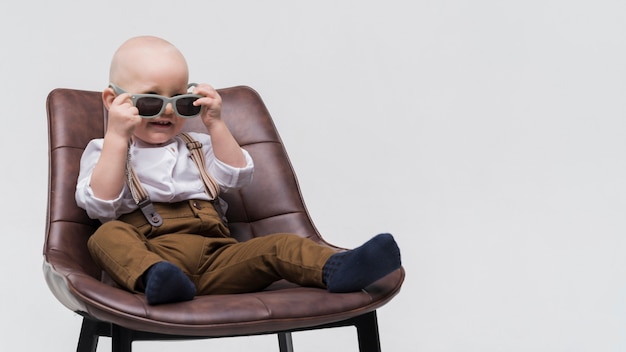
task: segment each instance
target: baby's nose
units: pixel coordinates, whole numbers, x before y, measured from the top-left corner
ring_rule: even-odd
[[[166,108],[165,106],[164,114],[169,115],[173,114],[174,112],[173,108],[172,103],[167,103]]]

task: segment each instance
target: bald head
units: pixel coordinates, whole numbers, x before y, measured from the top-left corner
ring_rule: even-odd
[[[109,78],[111,82],[124,87],[135,82],[142,82],[151,80],[153,75],[173,75],[172,79],[178,80],[182,80],[186,83],[188,79],[188,69],[186,61],[183,55],[176,47],[166,40],[157,37],[149,36],[142,36],[132,38],[123,43],[114,54],[111,64]]]

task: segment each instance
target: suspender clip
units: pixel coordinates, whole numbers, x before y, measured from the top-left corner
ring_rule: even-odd
[[[159,213],[157,212],[149,198],[147,198],[138,203],[138,205],[148,222],[153,226],[157,227],[162,226],[163,220]]]

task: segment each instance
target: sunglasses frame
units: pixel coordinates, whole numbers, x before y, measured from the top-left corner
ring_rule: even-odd
[[[195,99],[203,98],[204,96],[190,93],[179,95],[172,97],[167,97],[155,94],[131,94],[130,98],[135,108],[138,100],[142,98],[153,98],[160,99],[163,103],[160,110],[157,114],[148,116],[142,115],[138,115],[143,118],[150,119],[156,118],[162,115],[167,105],[171,103],[173,109],[176,115],[182,118],[192,118],[198,116],[200,113],[194,115],[188,116],[180,114],[176,105],[177,100],[185,98],[197,98]],[[129,93],[118,86],[110,82],[109,86],[118,95],[122,94]],[[195,83],[188,83],[188,89],[198,85]]]

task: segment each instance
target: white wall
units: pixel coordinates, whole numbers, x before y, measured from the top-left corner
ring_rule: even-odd
[[[106,85],[109,59],[121,41],[137,34],[155,34],[174,42],[188,58],[193,79],[220,87],[243,84],[257,88],[272,112],[299,176],[307,204],[317,224],[328,240],[339,245],[356,246],[378,232],[393,232],[401,245],[407,278],[401,294],[378,312],[383,351],[626,351],[626,223],[625,102],[626,84],[626,4],[623,0],[437,1],[158,1],[42,1],[8,1],[0,5],[0,95],[4,124],[1,135],[3,249],[0,259],[0,351],[74,351],[81,319],[55,301],[45,284],[41,270],[47,183],[47,129],[44,105],[47,93],[56,86],[100,90]],[[136,343],[135,351],[190,350],[276,350],[274,336],[172,344]],[[357,351],[353,329],[294,334],[296,351]],[[103,338],[99,351],[107,350],[110,342]]]

